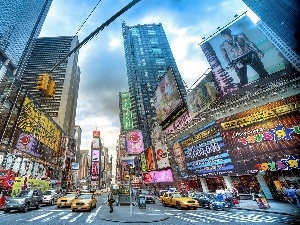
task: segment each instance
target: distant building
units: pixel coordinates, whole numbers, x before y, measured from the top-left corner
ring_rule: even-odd
[[[56,85],[55,94],[53,98],[46,97],[41,91],[36,90],[36,84],[38,76],[43,74],[53,68],[55,64],[65,57],[75,46],[79,44],[78,36],[73,37],[45,37],[37,39],[34,45],[23,73],[20,79],[23,86],[27,89],[30,94],[53,119],[66,133],[66,135],[73,136],[74,134],[75,121],[77,104],[78,93],[80,78],[80,69],[77,64],[78,62],[78,52],[74,53],[56,68],[51,75],[52,79],[54,79]]]
[[[75,145],[75,162],[78,163],[80,162],[80,154],[81,138],[82,130],[80,126],[79,125],[75,125],[74,132],[74,139],[76,144]]]
[[[150,127],[150,119],[155,116],[155,111],[154,104],[151,100],[160,80],[164,75],[168,67],[172,67],[178,84],[179,91],[185,96],[186,92],[184,83],[179,72],[164,30],[162,24],[151,24],[127,26],[123,20],[122,25],[122,29],[127,69],[128,82],[131,104],[132,112],[133,128],[142,131],[144,143],[144,146],[148,146],[151,144]],[[120,133],[124,133],[122,129]]]
[[[300,19],[300,9],[298,0],[271,0],[267,1],[257,0],[242,0],[263,22],[281,39],[300,57],[300,23],[299,17]]]

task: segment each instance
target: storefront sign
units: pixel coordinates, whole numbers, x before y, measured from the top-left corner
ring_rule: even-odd
[[[148,173],[143,173],[142,176],[143,182],[146,183],[164,182],[173,182],[173,176],[171,168],[166,170],[156,171],[152,171]]]
[[[282,159],[278,161],[275,162],[275,161],[264,162],[259,164],[256,164],[255,166],[259,171],[276,170],[289,170],[293,168],[300,169],[300,160],[295,158],[295,157],[291,155],[286,159]]]

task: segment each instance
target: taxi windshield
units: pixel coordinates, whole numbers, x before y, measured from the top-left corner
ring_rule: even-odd
[[[69,198],[77,196],[76,195],[76,193],[69,193],[64,196],[68,198]]]
[[[177,193],[176,193],[172,195],[174,198],[178,198],[182,197],[181,194]]]
[[[82,194],[78,196],[78,199],[91,199],[92,195]]]

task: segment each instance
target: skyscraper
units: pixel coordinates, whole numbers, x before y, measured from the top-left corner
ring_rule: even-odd
[[[300,9],[298,0],[272,0],[268,1],[254,0],[242,0],[269,28],[295,52],[300,56],[300,28],[299,30],[300,24],[299,20],[300,16]]]
[[[27,54],[29,54],[31,48],[34,41],[38,36],[40,32],[45,19],[50,7],[52,0],[13,0],[15,1],[7,0],[2,0],[0,3],[0,48],[5,53],[15,66],[20,66],[21,64],[25,64]]]
[[[55,90],[55,94],[53,98],[46,97],[43,92],[39,92],[36,88],[37,77],[50,70],[54,67],[54,65],[66,56],[75,46],[79,44],[78,37],[68,37],[45,37],[37,39],[28,58],[28,62],[20,79],[23,86],[27,89],[30,94],[55,121],[66,133],[69,137],[74,135],[75,120],[79,85],[80,79],[80,69],[77,64],[78,60],[78,51],[74,53],[56,68],[51,75],[52,79],[54,79],[56,87]]]
[[[151,140],[149,126],[149,121],[155,114],[155,109],[152,100],[155,90],[160,80],[164,75],[168,67],[172,67],[178,84],[179,91],[185,96],[186,91],[183,81],[179,72],[169,44],[163,28],[161,24],[151,24],[128,26],[123,20],[122,25],[122,29],[126,61],[129,90],[132,108],[133,126],[134,128],[143,131],[144,146],[148,146],[151,144]]]

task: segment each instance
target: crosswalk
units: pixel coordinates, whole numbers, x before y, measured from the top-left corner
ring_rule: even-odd
[[[271,223],[294,224],[300,224],[300,220],[299,217],[294,216],[288,216],[276,214],[268,214],[261,212],[253,212],[241,210],[223,211],[207,210],[203,209],[193,210],[188,210],[166,209],[161,210],[150,207],[149,209],[157,213],[163,213],[171,217],[174,217],[181,220],[192,223],[223,223],[235,223],[239,222],[241,223],[254,222]]]

